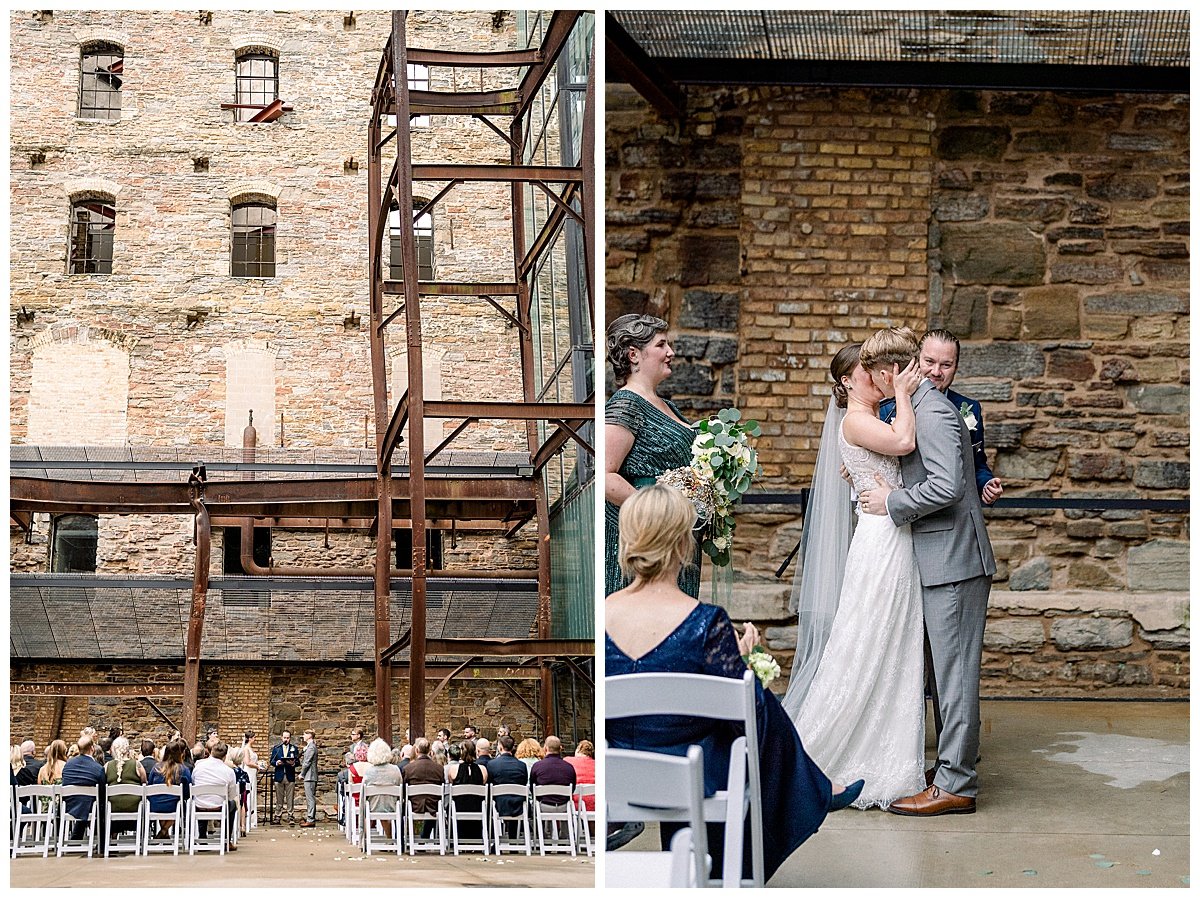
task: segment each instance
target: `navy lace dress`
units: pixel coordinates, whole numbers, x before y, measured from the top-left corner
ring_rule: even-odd
[[[773,693],[756,683],[763,815],[765,873],[768,880],[801,843],[817,831],[828,811],[831,797],[831,783],[804,750],[794,725]],[[695,673],[741,679],[746,669],[729,616],[720,606],[699,603],[670,635],[639,659],[630,659],[605,635],[605,676],[652,672]],[[700,744],[704,755],[705,793],[709,796],[725,786],[731,745],[743,729],[732,723],[676,716],[659,715],[606,721],[607,743],[614,748],[655,751],[684,757],[690,744]],[[714,871],[717,876],[722,836],[714,834],[709,839]],[[750,875],[750,833],[747,825],[744,876]],[[670,836],[664,830],[664,848]]]
[[[691,447],[696,433],[682,421],[679,409],[669,400],[664,400],[675,416],[666,415],[639,395],[629,390],[618,389],[605,406],[605,423],[622,426],[633,434],[634,442],[617,473],[637,489],[653,484],[664,471],[692,464]],[[605,596],[625,587],[629,582],[621,573],[618,561],[619,521],[619,507],[605,501]],[[677,584],[681,590],[694,597],[699,596],[701,551],[697,548],[693,566],[684,567]]]

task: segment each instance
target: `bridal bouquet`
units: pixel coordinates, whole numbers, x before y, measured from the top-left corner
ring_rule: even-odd
[[[749,488],[753,477],[761,472],[756,453],[750,445],[750,439],[761,435],[760,426],[753,419],[740,424],[741,413],[735,408],[728,408],[697,424],[698,434],[692,443],[692,465],[664,472],[658,480],[682,491],[696,506],[698,522],[709,525],[700,546],[718,567],[730,565],[732,540],[735,527],[733,506]]]
[[[768,687],[771,681],[780,676],[781,670],[776,660],[761,645],[755,645],[748,656],[743,656],[749,668],[758,678],[764,688]]]

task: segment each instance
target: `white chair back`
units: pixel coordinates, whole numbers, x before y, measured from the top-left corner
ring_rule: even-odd
[[[60,800],[58,820],[58,839],[56,855],[60,857],[68,853],[85,853],[90,859],[94,852],[97,828],[96,824],[99,811],[97,806],[99,786],[72,785],[57,787]],[[93,798],[89,808],[85,830],[86,836],[81,840],[73,839],[70,834],[76,819],[68,812],[66,799],[80,796]]]
[[[147,855],[153,852],[170,852],[177,857],[183,836],[184,816],[183,788],[181,784],[170,785],[160,784],[146,785],[144,793],[146,797],[145,810],[145,828],[143,833],[142,854]],[[149,800],[156,797],[172,797],[176,799],[173,809],[168,811],[154,811]],[[171,832],[168,838],[164,840],[155,838],[155,832],[160,826],[170,824]]]
[[[662,822],[686,822],[692,832],[689,838],[695,855],[691,874],[695,883],[707,882],[707,835],[704,817],[703,759],[700,747],[692,745],[685,758],[650,752],[608,749],[605,754],[607,821],[624,822],[643,819],[646,811]],[[606,877],[619,876],[624,882],[666,885],[666,882],[653,883],[645,882],[644,869],[646,862],[638,852],[615,851],[606,855]]]
[[[763,829],[761,802],[761,781],[755,697],[755,675],[748,669],[741,680],[695,674],[671,673],[644,673],[608,677],[605,681],[605,715],[609,719],[657,715],[681,715],[708,719],[741,722],[746,733],[732,745],[727,788],[705,801],[705,819],[709,822],[726,821],[724,886],[743,884],[758,887],[764,886]],[[744,819],[749,814],[751,842],[752,878],[742,883],[740,876],[740,860],[743,856],[743,827],[731,825],[732,821]],[[651,811],[636,819],[661,819]]]
[[[22,854],[40,854],[44,858],[48,857],[51,843],[53,839],[58,811],[57,804],[57,787],[49,785],[16,786],[13,804],[13,833],[11,854],[14,858]]]
[[[576,784],[574,796],[577,819],[584,842],[586,852],[588,856],[593,856],[593,850],[590,825],[595,819],[595,811],[588,809],[586,799],[591,796],[594,807],[595,784]]]
[[[437,851],[442,855],[446,855],[445,796],[445,785],[425,784],[406,784],[405,789],[405,812],[409,850],[410,855],[415,855],[417,851]],[[435,810],[431,813],[418,813],[413,810],[412,800],[418,797],[436,797],[437,803]],[[418,834],[417,824],[432,820],[435,824],[435,835],[426,840]]]
[[[500,856],[504,848],[519,850],[523,845],[525,854],[530,857],[532,850],[530,835],[529,804],[530,793],[527,785],[510,784],[490,785],[490,802],[492,817],[492,831],[495,853]],[[516,815],[502,815],[496,799],[505,797],[521,798],[520,809]],[[508,839],[505,835],[505,823],[511,823],[516,826],[516,839],[523,839],[523,842]]]
[[[403,853],[403,786],[390,784],[373,784],[364,786],[362,790],[364,849],[367,855],[371,855],[374,850],[394,850],[398,855]],[[377,797],[394,797],[394,807],[392,811],[373,810],[371,799]],[[390,823],[393,837],[389,839],[376,832],[376,825],[385,821]]]
[[[226,851],[226,845],[230,838],[228,826],[229,821],[227,788],[219,784],[204,784],[191,786],[191,794],[188,804],[188,831],[189,853],[194,854],[198,851],[217,851],[223,856]],[[201,839],[198,826],[201,821],[217,824],[217,833],[218,841],[214,842],[211,827],[207,838]],[[219,807],[211,808],[200,807],[197,798],[220,798]]]
[[[451,840],[454,855],[460,854],[460,849],[471,850],[480,850],[485,855],[489,853],[488,829],[489,805],[487,785],[449,784],[449,806],[451,826]],[[481,835],[479,839],[471,839],[459,838],[459,824],[463,821],[479,821]],[[468,811],[461,809],[458,800],[464,798],[479,798],[480,805],[478,811]]]
[[[540,855],[544,856],[547,851],[556,852],[569,852],[573,858],[577,853],[576,830],[576,816],[572,796],[574,787],[563,785],[533,785],[534,818]],[[559,804],[550,804],[545,799],[559,797],[565,799]],[[560,822],[564,826],[566,834],[564,838],[559,829]]]
[[[361,803],[363,784],[359,783],[347,783],[344,801],[345,836],[349,843],[360,846],[364,812]]]
[[[143,841],[143,822],[145,802],[144,786],[140,784],[114,784],[106,786],[105,797],[107,807],[104,822],[104,856],[123,851],[130,851],[136,855],[141,852]],[[137,796],[138,803],[135,811],[123,812],[113,811],[112,799],[123,796]],[[135,823],[131,841],[123,840],[119,831],[117,835],[117,841],[113,842],[113,823],[130,822]]]

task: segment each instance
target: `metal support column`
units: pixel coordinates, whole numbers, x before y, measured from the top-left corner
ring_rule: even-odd
[[[183,702],[181,725],[181,736],[190,745],[196,740],[198,721],[198,705],[200,658],[211,552],[211,530],[209,516],[203,500],[203,482],[194,475],[191,484],[193,491],[192,504],[196,511],[195,524],[195,540],[196,548],[194,570],[192,603],[186,639]]]

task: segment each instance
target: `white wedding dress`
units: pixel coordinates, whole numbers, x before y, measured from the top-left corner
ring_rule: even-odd
[[[854,807],[881,807],[925,789],[924,775],[923,622],[920,583],[909,526],[897,527],[887,515],[860,514],[847,557],[839,602],[825,649],[795,722],[806,751],[833,781],[845,784],[864,778],[865,786]],[[874,475],[877,471],[894,489],[902,486],[899,459],[850,445],[839,430],[841,456],[858,492],[877,486]]]

